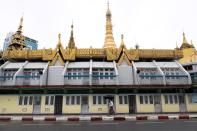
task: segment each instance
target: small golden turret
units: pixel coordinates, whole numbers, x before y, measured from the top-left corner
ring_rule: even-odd
[[[24,43],[25,39],[26,38],[22,35],[23,21],[23,15],[20,20],[20,22],[18,28],[18,29],[14,35],[13,33],[12,39],[8,47],[10,47],[7,49],[11,50],[15,50],[13,49],[20,50],[21,50],[26,47],[25,42]]]
[[[111,12],[109,8],[109,1],[108,4],[108,8],[106,14],[106,30],[105,39],[104,46],[102,47],[107,48],[112,48],[112,49],[116,48],[116,46],[114,40],[112,26],[111,18],[112,16]]]
[[[180,48],[181,49],[190,48],[194,48],[194,46],[188,43],[184,32],[183,33],[183,39],[182,44]]]
[[[71,34],[70,39],[68,44],[68,48],[73,49],[75,48],[75,43],[73,33],[73,27],[74,27],[72,23],[71,28]]]

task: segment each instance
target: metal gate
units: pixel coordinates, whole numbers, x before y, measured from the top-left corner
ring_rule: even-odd
[[[54,110],[54,114],[59,115],[63,114],[62,113],[62,108],[63,96],[59,95],[58,95],[56,96],[55,97],[55,101]]]
[[[40,114],[41,108],[41,96],[34,96],[33,109],[33,114]]]
[[[89,104],[88,100],[88,96],[82,96],[81,99],[81,113],[84,114],[88,114],[89,112],[89,107],[88,102]]]
[[[186,112],[187,111],[185,99],[185,95],[183,94],[182,94],[178,96],[179,100],[179,104],[180,112]]]
[[[161,99],[161,95],[154,95],[154,102],[155,112],[157,113],[161,113],[162,111]]]
[[[136,113],[136,95],[130,95],[128,96],[129,102],[129,113],[133,113],[131,114]]]

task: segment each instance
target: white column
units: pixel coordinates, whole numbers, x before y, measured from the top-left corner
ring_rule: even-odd
[[[25,62],[18,70],[15,74],[13,78],[13,84],[16,85],[17,85],[16,76],[20,74],[21,74],[25,73],[23,72],[24,68],[24,66],[28,64],[28,61],[25,61]],[[20,82],[23,82],[23,80],[20,80]]]
[[[94,60],[90,59],[90,63],[89,72],[89,85],[92,85],[92,71],[93,61]]]
[[[116,63],[117,62],[113,61],[114,68],[116,76],[115,78],[116,80],[116,85],[119,85],[119,80],[118,77],[119,79],[118,75],[119,75]]]
[[[0,67],[0,76],[4,76],[3,75],[2,71],[5,66],[11,62],[7,61],[2,65]],[[2,87],[2,81],[1,79],[0,84]]]
[[[188,77],[188,84],[192,84],[191,77],[190,75],[183,67],[179,62],[175,60],[175,62],[179,67],[179,69],[183,71]]]
[[[153,62],[158,70],[162,76],[163,80],[163,84],[166,85],[166,82],[165,75],[161,69],[157,64],[155,60],[153,60]]]
[[[137,68],[134,63],[134,61],[132,61],[133,69],[133,73],[134,85],[139,85],[140,83],[139,84],[139,79],[137,73]]]
[[[45,84],[46,85],[47,85],[47,81],[48,73],[47,74],[48,70],[48,67],[50,62],[48,62],[45,67],[44,67],[42,76],[40,78],[40,86]]]

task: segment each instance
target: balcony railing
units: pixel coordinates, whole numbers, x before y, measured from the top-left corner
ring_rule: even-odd
[[[187,85],[188,83],[188,76],[186,75],[165,75],[166,80],[166,84],[169,85],[182,85],[180,84],[184,85],[182,84]]]
[[[14,84],[13,81],[14,76],[0,76],[0,81],[1,85],[5,85],[3,86],[9,85],[13,85]]]
[[[73,85],[87,85],[91,84],[89,79],[90,75],[64,75],[65,81],[64,83],[66,84]],[[117,76],[115,75],[91,75],[92,79],[92,84],[95,85],[110,85],[114,84],[112,85],[116,84],[115,81],[115,79],[113,79]]]
[[[157,74],[159,75],[155,74],[157,75],[144,75],[140,74],[138,78],[138,81],[140,85],[163,85],[164,84],[163,77],[164,76]]]
[[[93,73],[92,78],[92,85],[115,85],[116,83],[116,78],[115,80],[116,76],[117,75],[109,75],[111,74],[106,75],[102,75],[98,74],[100,75],[94,75]]]
[[[19,75],[17,76],[16,77],[16,85],[39,85],[40,83],[40,76],[38,75]]]
[[[89,85],[89,75],[64,75],[64,84],[67,85]]]

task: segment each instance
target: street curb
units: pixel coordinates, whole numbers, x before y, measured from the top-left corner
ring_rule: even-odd
[[[91,117],[91,121],[102,121],[103,120],[102,117]]]
[[[148,120],[148,117],[146,116],[138,116],[137,115],[136,120]]]
[[[125,121],[127,119],[124,117],[114,117],[114,121]]]
[[[22,121],[33,121],[33,117],[22,117]]]
[[[45,117],[44,121],[56,121],[56,117]]]
[[[189,119],[190,118],[189,115],[181,115],[180,114],[179,119]]]
[[[68,117],[67,121],[76,122],[80,120],[79,117]]]
[[[13,121],[50,121],[65,121],[72,122],[89,121],[95,122],[98,121],[145,121],[150,120],[148,121],[155,120],[184,120],[193,119],[197,118],[197,115],[194,115],[183,114],[179,115],[140,115],[132,116],[128,115],[122,116],[124,115],[116,116],[0,116],[0,121],[6,122]]]
[[[165,115],[166,116],[158,116],[158,120],[168,120],[169,118],[169,117]]]
[[[0,121],[4,122],[11,121],[11,117],[0,117]]]

